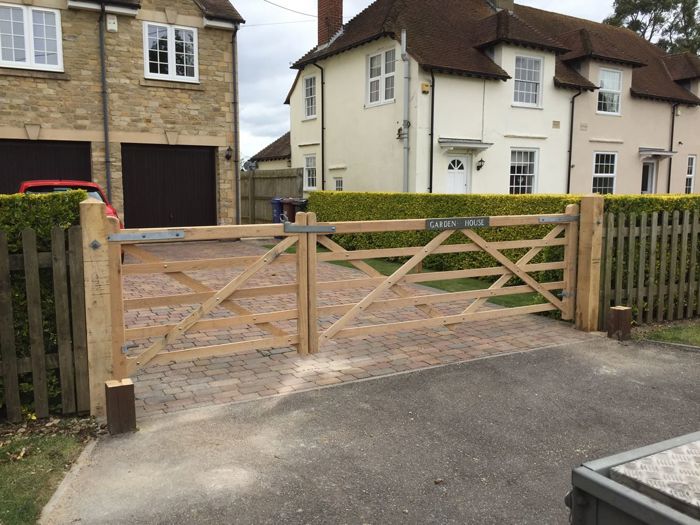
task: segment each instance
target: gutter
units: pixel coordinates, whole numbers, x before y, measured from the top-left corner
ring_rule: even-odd
[[[235,23],[232,36],[232,80],[233,100],[232,104],[233,116],[233,154],[234,170],[236,198],[235,223],[241,225],[241,197],[240,190],[241,186],[240,171],[240,145],[239,122],[239,96],[237,70],[238,63],[237,34],[239,26]]]
[[[572,96],[570,103],[571,105],[570,118],[569,141],[568,156],[567,179],[567,186],[566,193],[569,194],[571,193],[571,179],[572,167],[573,145],[574,122],[575,110],[575,104],[576,98],[582,94],[582,90],[580,87],[578,93]]]
[[[105,1],[100,2],[99,33],[99,43],[101,66],[101,91],[102,99],[103,121],[104,155],[107,199],[112,204],[111,164],[111,157],[109,127],[109,106],[106,73],[105,27],[106,10]]]
[[[409,139],[409,133],[410,123],[409,119],[410,113],[410,59],[407,50],[407,38],[406,31],[404,28],[401,33],[401,56],[403,63],[404,74],[403,79],[403,137],[403,192],[409,193],[409,154],[410,150]]]
[[[675,130],[676,111],[680,103],[677,102],[672,105],[672,114],[670,136],[670,140],[669,151],[673,151]],[[668,172],[667,189],[667,193],[670,194],[671,192],[672,166],[673,162],[673,158],[669,156]]]
[[[431,68],[431,111],[430,122],[429,161],[430,163],[429,170],[428,193],[433,193],[433,173],[434,151],[434,132],[435,110],[435,91],[436,85],[434,72]]]
[[[321,71],[321,190],[325,191],[325,72],[324,68],[319,65],[315,62],[311,63]]]

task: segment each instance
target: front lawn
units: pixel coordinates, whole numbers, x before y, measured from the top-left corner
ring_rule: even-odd
[[[700,321],[693,321],[688,323],[683,323],[657,328],[650,331],[645,334],[646,339],[663,342],[678,343],[687,345],[700,347]]]
[[[47,422],[33,422],[23,425],[0,425],[0,523],[4,525],[20,525],[36,523],[43,507],[49,500],[73,462],[77,458],[89,436],[95,431],[91,420],[52,420]]]

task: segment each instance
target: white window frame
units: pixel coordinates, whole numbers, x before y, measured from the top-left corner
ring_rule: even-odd
[[[510,171],[512,164],[512,152],[530,152],[534,153],[534,170],[532,182],[532,190],[530,194],[536,194],[537,192],[539,175],[539,165],[540,151],[538,148],[512,147],[509,152],[510,157],[508,165],[509,167],[508,192],[510,194],[514,194],[510,192],[512,187],[510,180],[511,175]],[[528,193],[519,193],[523,195]]]
[[[365,107],[372,107],[392,103],[396,101],[396,91],[397,87],[396,80],[396,75],[397,53],[395,48],[391,48],[367,55],[365,72],[366,76],[366,103]],[[380,62],[380,75],[377,77],[370,77],[371,71],[371,60],[375,57],[381,57]],[[370,100],[371,90],[371,82],[379,80],[379,99],[373,102]],[[394,53],[394,71],[391,73],[386,73],[386,55],[393,51]],[[393,78],[393,98],[386,98],[386,84],[388,78]]]
[[[517,107],[534,108],[542,108],[543,90],[543,77],[544,61],[542,57],[526,55],[516,55],[514,60],[513,81],[513,95],[512,104]],[[539,72],[539,77],[536,82],[538,87],[537,98],[537,102],[533,104],[534,103],[521,102],[516,100],[516,86],[518,81],[534,83],[535,82],[519,80],[516,78],[517,66],[517,62],[518,58],[525,59],[534,60],[540,63]]]
[[[303,88],[304,110],[304,120],[309,120],[317,118],[317,85],[316,76],[308,76],[303,78]],[[311,96],[307,95],[307,81],[313,81],[313,95]],[[307,102],[310,98],[313,98],[313,113],[308,113],[308,109]]]
[[[318,184],[318,176],[317,157],[315,153],[311,154],[304,155],[303,180],[303,186],[305,191],[310,191],[317,190]],[[314,159],[314,164],[313,168],[315,171],[315,181],[316,185],[312,186],[308,184],[308,170],[312,168],[308,164],[308,160],[312,158]]]
[[[698,157],[694,154],[688,156],[688,160],[687,169],[685,180],[685,193],[690,194],[694,193],[695,187],[695,183],[697,171]],[[688,189],[688,181],[690,178],[690,186]]]
[[[599,84],[598,95],[596,101],[596,113],[602,115],[621,116],[622,96],[623,71],[619,69],[607,68],[600,68],[599,73]],[[600,101],[600,95],[604,93],[612,93],[618,95],[618,106],[616,112],[602,111],[597,107]],[[619,90],[607,89],[602,88],[602,76],[604,72],[609,72],[619,74]]]
[[[335,191],[344,191],[344,184],[343,177],[335,177],[334,179]]]
[[[616,193],[617,171],[619,159],[619,155],[618,152],[610,151],[595,151],[593,154],[593,175],[591,181],[591,191],[593,192],[594,181],[596,177],[601,178],[612,178],[613,182],[611,195]],[[596,161],[597,155],[613,155],[615,160],[614,163],[614,170],[612,174],[596,174]]]
[[[143,46],[144,78],[147,79],[189,83],[199,83],[199,59],[198,32],[197,28],[184,26],[164,24],[159,22],[149,21],[143,21]],[[168,42],[168,75],[163,74],[151,73],[149,69],[148,25],[167,28]],[[175,31],[177,29],[189,31],[193,32],[194,50],[194,77],[178,76],[175,73],[176,68],[175,49]]]
[[[5,7],[21,9],[23,13],[24,36],[25,50],[27,60],[25,62],[9,61],[2,60],[0,54],[0,67],[59,72],[64,72],[61,21],[61,14],[59,10],[41,7],[29,6],[18,4],[12,4],[0,3],[0,6]],[[56,19],[56,41],[57,65],[35,63],[34,49],[33,18],[32,13],[35,11],[48,12],[54,14]]]

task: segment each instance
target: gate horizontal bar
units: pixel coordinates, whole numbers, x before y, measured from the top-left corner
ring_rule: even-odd
[[[311,233],[330,234],[335,233],[337,227],[328,225],[298,225],[294,223],[286,222],[284,224],[284,233]]]
[[[112,242],[133,241],[149,241],[160,240],[181,239],[185,238],[185,232],[182,230],[167,230],[165,231],[144,232],[134,233],[119,233],[111,234],[107,236],[108,241]]]

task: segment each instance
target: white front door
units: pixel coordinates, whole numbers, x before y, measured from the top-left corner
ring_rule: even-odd
[[[446,193],[451,194],[464,194],[469,193],[470,189],[469,185],[470,171],[470,166],[469,157],[461,157],[451,159],[448,165],[447,176]]]
[[[656,163],[653,161],[644,161],[643,164],[642,180],[641,191],[642,194],[652,194],[656,192]]]

